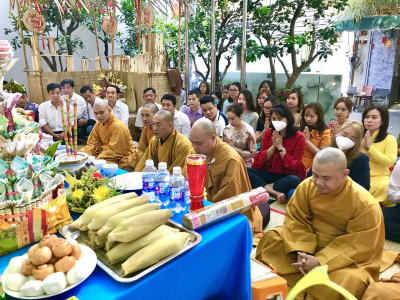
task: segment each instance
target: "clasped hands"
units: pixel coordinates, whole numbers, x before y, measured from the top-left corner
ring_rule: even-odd
[[[314,268],[318,266],[320,266],[320,264],[318,260],[315,256],[308,254],[300,252],[298,252],[297,257],[297,262],[292,264],[292,266],[298,267],[298,268],[303,275],[305,275]]]

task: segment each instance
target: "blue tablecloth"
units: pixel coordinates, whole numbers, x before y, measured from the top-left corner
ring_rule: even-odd
[[[246,217],[239,215],[198,231],[202,237],[201,243],[187,252],[137,281],[130,283],[121,283],[114,280],[110,276],[97,266],[94,272],[84,282],[73,289],[58,296],[47,298],[52,300],[59,299],[66,299],[75,295],[79,300],[92,299],[100,300],[116,299],[177,300],[230,299],[251,299],[250,264],[250,253],[252,249],[252,233]],[[0,272],[3,273],[10,259],[15,256],[20,256],[26,253],[29,246],[0,258]],[[181,223],[183,213],[174,216],[172,220]],[[74,220],[80,214],[71,213]],[[6,299],[14,299],[8,295]]]

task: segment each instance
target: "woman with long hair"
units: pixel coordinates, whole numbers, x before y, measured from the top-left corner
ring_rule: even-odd
[[[270,96],[271,96],[271,94],[270,90],[265,89],[261,89],[257,94],[256,101],[256,111],[260,116],[260,118],[263,114],[263,104],[266,99]]]
[[[364,150],[369,157],[370,172],[371,178],[371,187],[369,191],[380,203],[381,205],[386,207],[394,205],[388,200],[388,186],[390,179],[390,168],[394,165],[397,155],[397,142],[395,137],[387,133],[389,122],[389,114],[388,109],[384,106],[370,106],[362,113],[362,123],[363,121],[365,135],[363,145]]]
[[[211,93],[211,97],[215,100],[215,104],[217,105],[217,109],[221,112],[222,112],[223,103],[226,101],[222,98],[222,92],[218,90],[216,90]]]
[[[307,172],[312,166],[314,157],[319,151],[323,147],[331,142],[330,131],[324,120],[324,116],[323,109],[320,103],[315,102],[311,102],[304,108],[301,115],[300,130],[304,135],[306,139],[306,146],[302,160]]]
[[[239,96],[241,89],[242,91],[241,84],[238,82],[233,82],[229,87],[229,96],[228,101],[225,101],[223,107],[223,114],[226,114],[227,108],[227,106],[231,104],[232,103],[237,103],[238,101]]]
[[[207,82],[204,81],[199,84],[200,96],[200,100],[203,96],[207,95],[210,95],[210,88]]]
[[[259,119],[258,120],[256,130],[256,143],[260,143],[264,134],[266,129],[271,128],[271,113],[270,113],[274,105],[278,104],[279,102],[279,98],[275,96],[270,96],[266,98],[266,99],[263,103],[263,112]]]
[[[338,99],[337,99],[334,105],[334,114],[336,118],[337,119],[331,121],[327,124],[331,131],[331,137],[335,135],[335,131],[337,131],[342,124],[347,121],[351,112],[352,108],[352,102],[350,98],[348,97],[342,97]]]
[[[265,80],[263,81],[262,81],[259,87],[258,91],[261,91],[263,89],[269,90],[270,94],[271,95],[275,96],[275,88],[273,84],[270,80]]]
[[[282,203],[286,201],[287,194],[291,189],[295,189],[306,176],[306,172],[302,160],[306,143],[304,135],[294,125],[294,121],[293,116],[286,103],[278,103],[272,109],[271,114],[272,128],[266,129],[262,142],[262,146],[259,153],[255,156],[252,168],[248,168],[248,175],[253,188],[256,188],[261,186],[266,188],[270,195],[276,196],[278,201]]]
[[[243,110],[243,118],[242,116],[243,121],[249,124],[253,129],[253,131],[256,131],[257,121],[258,123],[259,116],[256,111],[256,110],[251,92],[247,90],[242,90],[244,91],[241,91],[239,96],[238,103],[242,106]]]
[[[230,85],[228,84],[223,86],[222,94],[222,98],[225,103],[225,100],[228,100],[229,96],[229,91]]]
[[[237,103],[232,103],[227,109],[227,117],[230,124],[224,128],[223,135],[223,141],[227,143],[234,148],[243,159],[247,167],[251,167],[256,153],[256,144],[254,132],[253,128],[248,124],[242,120],[243,114],[243,109],[241,105]]]
[[[289,108],[292,113],[295,123],[294,122],[295,126],[299,126],[300,124],[301,117],[301,113],[304,108],[303,94],[302,93],[300,89],[296,88],[295,88],[290,91],[288,95],[287,94],[286,102]]]

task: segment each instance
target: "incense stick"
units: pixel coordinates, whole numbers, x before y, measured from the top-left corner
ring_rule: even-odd
[[[70,148],[70,153],[73,154],[73,145],[72,134],[71,123],[70,106],[69,96],[67,95],[65,95],[67,108],[67,113],[68,131],[68,136]]]
[[[61,113],[62,117],[63,133],[66,149],[67,156],[69,156],[69,149],[67,133],[67,128],[65,122],[65,117],[64,112],[65,114],[64,107],[64,103],[61,99]]]
[[[78,101],[74,100],[74,155],[76,160],[77,154],[77,131],[78,127],[77,112],[77,102]]]

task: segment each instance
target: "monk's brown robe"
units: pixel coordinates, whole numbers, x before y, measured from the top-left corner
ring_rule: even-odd
[[[129,130],[117,117],[111,114],[109,119],[106,123],[97,122],[91,132],[88,139],[87,144],[81,151],[97,158],[95,159],[103,159],[107,161],[107,163],[116,163],[120,169],[126,166],[135,166],[137,159],[137,150],[134,148]]]
[[[154,131],[152,127],[146,126],[145,126],[142,132],[140,139],[138,143],[138,160],[139,162],[141,158],[147,149],[150,143],[150,141],[154,136]]]
[[[354,295],[357,299],[361,299],[369,283],[378,279],[380,269],[383,247],[385,240],[383,217],[378,201],[374,198],[363,188],[347,177],[342,185],[336,191],[326,194],[321,194],[313,183],[312,178],[307,179],[298,186],[287,207],[287,211],[283,225],[265,233],[257,248],[256,259],[274,266],[277,270],[278,274],[287,280],[290,286],[294,286],[302,276],[298,268],[291,265],[297,258],[297,251],[304,252],[315,256],[321,265],[327,265],[330,280],[340,285]],[[344,299],[337,292],[324,286],[318,285],[310,288],[306,291],[317,299]]]

